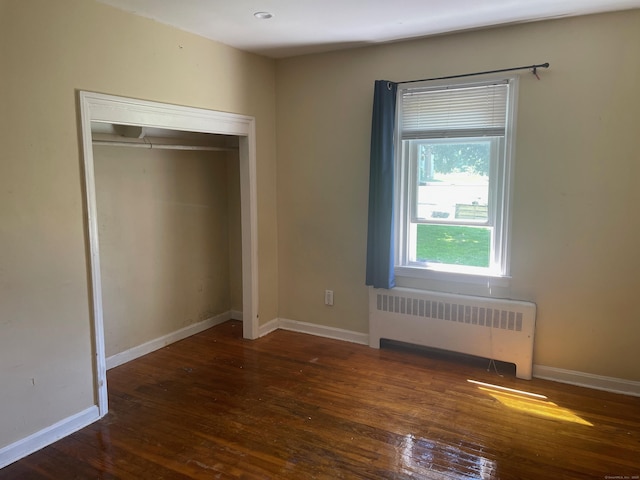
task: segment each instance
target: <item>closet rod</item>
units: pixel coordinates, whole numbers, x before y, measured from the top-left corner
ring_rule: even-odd
[[[102,146],[131,147],[153,149],[185,150],[194,151],[237,151],[238,147],[223,147],[207,146],[185,145],[158,144],[148,143],[121,142],[113,141],[93,140],[93,145]]]

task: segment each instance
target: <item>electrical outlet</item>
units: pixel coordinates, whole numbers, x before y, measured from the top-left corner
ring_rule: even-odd
[[[334,305],[334,292],[331,290],[325,290],[325,305],[332,306]]]

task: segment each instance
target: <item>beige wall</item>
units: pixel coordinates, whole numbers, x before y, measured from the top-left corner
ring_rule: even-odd
[[[640,381],[640,363],[637,358],[640,324],[638,315],[640,218],[635,209],[640,203],[640,137],[637,124],[640,107],[640,11],[636,11],[561,20],[449,35],[428,39],[287,59],[277,63],[279,272],[279,305],[281,317],[367,333],[367,290],[364,285],[366,245],[369,141],[373,83],[375,79],[402,81],[550,61],[551,69],[540,72],[541,82],[525,72],[521,77],[517,131],[511,287],[490,292],[494,295],[535,301],[539,307],[534,360],[536,364]],[[489,294],[486,288],[431,283],[424,286],[461,292]],[[323,290],[335,289],[335,307],[323,305]]]
[[[256,116],[259,250],[259,315],[263,323],[277,316],[277,275],[275,169],[275,69],[274,62],[87,0],[0,0],[0,141],[3,147],[0,162],[0,423],[0,449],[95,404],[92,376],[92,350],[86,234],[84,224],[82,161],[80,153],[76,102],[78,89]]]
[[[238,182],[238,178],[227,178],[227,153],[110,147],[94,147],[94,158],[100,251],[106,357],[117,354],[185,327],[231,310],[230,255],[229,180]],[[233,267],[234,272],[241,268],[241,257]],[[239,225],[239,219],[233,219],[233,225]]]

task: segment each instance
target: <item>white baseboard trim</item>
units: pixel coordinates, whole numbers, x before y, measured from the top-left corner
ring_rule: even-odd
[[[45,447],[83,428],[99,419],[99,410],[97,406],[92,406],[39,431],[7,446],[0,448],[0,469]]]
[[[280,322],[280,318],[275,318],[264,324],[259,326],[258,333],[258,338],[265,336],[271,333],[279,328]]]
[[[533,365],[533,377],[548,380],[605,391],[609,392],[635,396],[640,396],[640,382],[612,377],[602,376],[576,371],[562,369],[540,365]]]
[[[242,321],[243,319],[243,313],[242,311],[232,310],[230,312],[230,319],[233,320],[237,320]]]
[[[240,312],[227,311],[203,321],[188,326],[137,346],[130,349],[111,356],[106,359],[106,365],[107,369],[111,369],[164,347],[210,328],[234,318],[233,315]]]
[[[287,330],[329,338],[360,344],[368,345],[368,334],[311,323],[282,318],[276,318],[263,325],[260,326],[259,335],[261,337],[279,329]]]

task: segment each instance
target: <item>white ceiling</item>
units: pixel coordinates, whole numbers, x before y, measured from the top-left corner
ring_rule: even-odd
[[[636,8],[640,8],[640,0],[374,0],[97,0],[113,6],[243,50],[277,58],[426,36],[504,24],[535,21],[544,19]],[[259,20],[252,15],[260,10],[274,14],[270,20]]]

